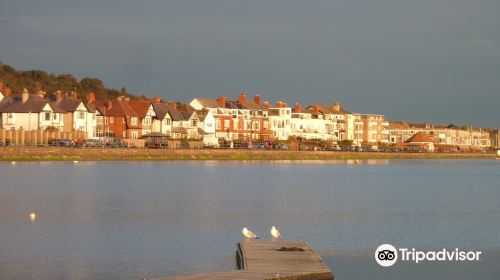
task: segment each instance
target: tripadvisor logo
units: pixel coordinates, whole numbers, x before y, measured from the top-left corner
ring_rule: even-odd
[[[481,251],[466,251],[456,248],[453,250],[444,249],[436,251],[425,251],[417,250],[414,248],[410,249],[406,248],[401,248],[397,249],[393,246],[389,244],[382,244],[375,251],[375,260],[380,266],[389,267],[395,264],[398,260],[398,254],[400,261],[407,261],[417,263],[424,261],[448,261],[453,262],[476,261],[480,260]]]

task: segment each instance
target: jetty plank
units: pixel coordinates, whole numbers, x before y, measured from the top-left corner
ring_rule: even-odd
[[[305,241],[282,241],[274,243],[268,241],[252,240],[252,241],[240,241],[237,246],[237,264],[240,269],[231,271],[200,274],[196,275],[159,278],[155,280],[199,280],[218,279],[223,280],[227,279],[254,280],[279,279],[298,280],[334,280],[333,272],[324,264],[319,255],[315,253]]]

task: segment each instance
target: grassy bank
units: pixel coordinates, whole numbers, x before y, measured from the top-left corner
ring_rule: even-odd
[[[466,159],[495,158],[495,154],[486,154],[482,153],[478,154],[440,153],[389,153],[367,152],[341,152],[319,151],[279,151],[257,150],[214,150],[210,149],[196,150],[170,150],[164,149],[160,150],[150,149],[89,149],[50,147],[2,147],[0,150],[0,161],[71,161],[75,160],[88,161],[113,161],[142,160],[346,160],[351,159],[355,160],[372,159]]]

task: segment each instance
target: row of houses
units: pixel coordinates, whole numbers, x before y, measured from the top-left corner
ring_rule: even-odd
[[[188,105],[172,102],[164,102],[159,98],[131,100],[127,97],[121,96],[113,100],[96,100],[94,93],[88,93],[85,100],[78,99],[76,93],[67,93],[57,92],[49,95],[42,91],[32,95],[26,90],[16,96],[4,90],[0,83],[0,128],[7,129],[40,130],[55,130],[63,132],[77,131],[86,133],[88,138],[113,137],[124,139],[136,139],[153,134],[178,139],[193,139],[202,140],[207,145],[217,145],[220,139],[228,141],[266,141],[287,140],[292,137],[304,139],[314,139],[337,144],[345,143],[356,146],[377,146],[404,143],[417,133],[421,132],[432,138],[432,142],[443,147],[470,147],[483,149],[492,146],[498,146],[498,130],[446,127],[387,121],[382,114],[366,114],[351,112],[336,101],[331,104],[322,104],[314,103],[304,107],[298,103],[291,106],[281,100],[273,104],[268,101],[262,101],[259,93],[249,99],[245,93],[240,93],[236,99],[229,99],[224,96],[213,98],[196,97]]]

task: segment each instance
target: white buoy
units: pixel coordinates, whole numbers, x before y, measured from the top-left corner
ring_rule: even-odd
[[[32,222],[35,221],[37,216],[36,213],[32,212],[29,214],[29,217]]]
[[[79,161],[78,160],[74,160],[73,163],[78,163]]]
[[[15,161],[11,161],[11,164],[14,165],[17,163]]]

